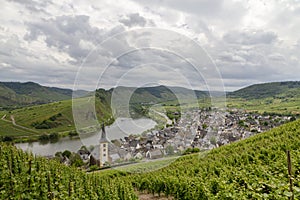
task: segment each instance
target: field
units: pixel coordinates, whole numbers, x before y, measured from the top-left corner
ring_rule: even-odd
[[[257,99],[248,100],[239,98],[231,98],[227,99],[227,107],[230,108],[235,108],[244,109],[250,112],[257,112],[262,113],[266,112],[268,113],[289,114],[300,114],[300,98],[295,98],[275,99],[271,98]]]
[[[269,83],[254,85],[247,87],[229,94],[227,100],[227,106],[231,108],[240,108],[245,109],[249,111],[255,111],[261,113],[265,112],[274,113],[274,112],[284,114],[300,114],[300,82],[294,81],[296,82],[281,82]]]
[[[34,133],[29,131],[25,130],[24,129],[13,126],[12,125],[10,122],[6,122],[2,120],[0,120],[1,133],[6,136],[19,136],[30,135],[34,135]]]

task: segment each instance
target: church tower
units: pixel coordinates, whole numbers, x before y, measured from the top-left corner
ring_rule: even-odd
[[[106,162],[109,162],[109,151],[108,146],[109,142],[107,138],[106,137],[105,127],[103,123],[102,128],[101,136],[100,140],[99,157],[100,163],[100,167],[103,167]]]

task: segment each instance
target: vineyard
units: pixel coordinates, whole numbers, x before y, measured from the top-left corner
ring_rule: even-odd
[[[206,154],[192,155],[182,157],[169,166],[154,173],[150,173],[132,176],[134,187],[141,191],[146,191],[159,194],[163,193],[168,196],[172,196],[178,199],[279,199],[287,199],[293,195],[289,188],[289,181],[286,152],[287,150],[291,150],[292,166],[294,177],[294,187],[293,187],[295,199],[300,199],[300,121],[295,122],[287,124],[268,132],[260,134],[245,140],[215,149]]]
[[[117,173],[107,174],[105,177],[98,174],[87,175],[86,173],[70,167],[65,166],[55,161],[49,161],[44,158],[39,157],[35,157],[31,154],[24,153],[12,146],[1,144],[0,153],[0,199],[101,199],[105,200],[110,199],[121,199],[132,200],[137,198],[129,181],[125,178],[121,178],[122,173]]]
[[[168,166],[157,171],[137,174],[130,174],[113,170],[107,170],[96,173],[87,174],[75,168],[68,167],[52,161],[23,152],[10,145],[1,144],[0,155],[0,199],[118,199],[138,199],[138,191],[158,195],[162,195],[176,199],[277,199],[290,199],[294,194],[294,199],[300,199],[300,120],[275,128],[275,129],[229,145],[214,149],[206,153],[194,154],[181,157]],[[291,153],[293,184],[293,193],[290,188],[286,153],[289,149]]]

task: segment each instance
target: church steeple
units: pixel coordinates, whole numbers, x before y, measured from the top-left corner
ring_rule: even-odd
[[[101,130],[101,137],[99,142],[100,144],[99,153],[100,167],[103,167],[105,163],[109,162],[109,145],[108,147],[109,142],[107,138],[106,137],[106,133],[104,124],[103,123]]]
[[[101,130],[101,134],[100,143],[108,143],[108,140],[106,136],[106,133],[104,124],[102,124]]]

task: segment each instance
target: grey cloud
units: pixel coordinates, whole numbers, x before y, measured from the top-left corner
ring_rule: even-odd
[[[104,85],[108,82],[119,84],[118,81],[122,79],[121,84],[124,84],[134,86],[134,84],[143,84],[143,82],[151,83],[150,82],[159,84],[162,82],[167,83],[173,85],[185,83],[185,85],[190,84],[196,87],[203,84],[204,81],[202,76],[187,61],[169,52],[155,49],[141,49],[143,50],[134,51],[124,55],[118,58],[117,65],[113,65],[109,66],[101,78],[103,81],[100,85]],[[128,78],[125,81],[124,77]]]
[[[217,51],[216,55],[218,56],[214,55],[216,61],[219,67],[220,66],[221,67],[225,65],[229,65],[229,66],[233,64],[242,66],[246,65],[253,66],[261,65],[265,65],[267,61],[267,57],[268,53],[265,49],[271,47],[258,46],[260,47],[254,46],[249,48],[245,48],[241,46],[223,46],[219,49],[215,51]]]
[[[237,64],[232,64],[228,65],[228,64],[223,66],[220,69],[222,76],[224,79],[235,80],[261,80],[261,81],[269,79],[270,80],[277,78],[281,76],[281,74],[279,71],[273,70],[271,66],[261,65],[255,65],[247,64],[243,65]]]
[[[24,47],[23,41],[16,35],[11,35],[0,41],[0,58],[1,62],[0,65],[0,80],[5,81],[33,81],[44,84],[48,84],[52,85],[53,82],[58,83],[65,84],[74,78],[75,74],[74,68],[65,65],[56,60],[50,55],[49,56],[43,55],[45,59],[41,59],[40,55],[32,54],[34,53]]]
[[[194,20],[204,20],[213,24],[218,24],[219,26],[230,27],[236,26],[243,18],[243,17],[247,12],[247,8],[244,2],[237,1],[213,0],[163,0],[165,1],[157,0],[134,0],[135,2],[140,4],[143,6],[148,7],[152,10],[156,11],[157,10],[161,10],[161,8],[167,8],[163,10],[171,13],[170,9],[174,10],[179,14],[183,12],[189,15],[193,15],[197,18]]]
[[[82,48],[80,45],[80,40],[85,40],[90,42],[96,45],[102,40],[102,35],[97,27],[92,27],[89,23],[89,16],[81,15],[76,16],[60,16],[53,19],[44,19],[40,22],[30,23],[32,22],[27,23],[29,29],[29,33],[24,36],[24,39],[28,41],[36,40],[40,36],[45,36],[45,41],[49,47],[55,47],[62,51],[66,52],[72,57],[77,60],[79,60],[86,56],[90,50]]]
[[[145,18],[143,17],[138,13],[131,13],[133,14],[128,14],[125,19],[120,19],[119,22],[120,22],[126,26],[128,27],[139,26],[143,27],[145,26],[147,22]]]
[[[296,61],[299,56],[295,56],[293,47],[289,48],[280,44],[279,42],[275,42],[277,38],[273,40],[273,42],[262,42],[263,40],[256,37],[249,39],[246,34],[237,34],[236,39],[240,43],[231,43],[220,41],[214,48],[210,49],[213,58],[218,66],[224,80],[227,90],[234,90],[237,88],[255,83],[272,81],[293,80],[297,80],[296,76],[299,76],[299,72],[300,68],[298,63]],[[243,42],[241,42],[241,38],[243,38]],[[275,35],[274,33],[269,35]]]
[[[285,62],[286,60],[284,56],[278,53],[275,53],[268,56],[268,58],[269,60],[277,62]]]
[[[246,1],[204,0],[163,0],[134,0],[140,9],[138,13],[124,4],[124,9],[109,3],[89,6],[83,6],[84,2],[71,2],[67,5],[49,0],[42,1],[34,0],[10,0],[13,8],[20,8],[17,13],[24,13],[24,19],[15,18],[12,14],[10,19],[2,18],[4,29],[0,31],[0,58],[1,80],[29,80],[47,84],[54,82],[64,85],[72,83],[76,72],[76,67],[89,54],[91,49],[110,37],[135,26],[142,27],[156,24],[150,20],[156,20],[164,29],[177,28],[199,41],[203,39],[203,44],[207,51],[216,62],[224,79],[224,83],[232,89],[253,83],[289,79],[299,79],[300,67],[299,60],[300,42],[294,46],[284,44],[283,40],[290,40],[292,44],[299,35],[299,15],[296,10],[291,12],[282,5],[279,10],[277,4],[271,3],[270,9],[275,8],[263,23],[267,25],[262,27],[258,18],[253,16],[253,25],[247,22],[252,15],[259,14],[260,10],[254,10],[250,7],[246,11],[245,6],[250,5]],[[139,51],[120,57],[109,67],[110,73],[105,83],[107,87],[128,71],[138,65],[154,62],[158,64],[151,68],[142,68],[129,76],[128,84],[134,84],[135,78],[140,73],[152,73],[152,78],[149,79],[138,77],[140,81],[146,80],[148,81],[162,79],[169,83],[176,82],[176,77],[171,77],[167,80],[168,73],[167,68],[159,68],[160,64],[165,65],[178,72],[197,86],[199,79],[190,67],[188,63],[168,53],[156,51]],[[151,40],[138,40],[141,35],[133,35],[131,39],[117,37],[105,46],[99,47],[84,64],[87,72],[85,78],[88,86],[93,76],[97,76],[97,71],[103,70],[108,61],[124,52],[135,49],[135,42],[151,46]],[[38,53],[33,53],[32,49],[39,45],[43,48],[49,48],[49,52],[54,52],[54,56],[45,51]],[[191,51],[188,45],[174,41],[179,50]],[[66,15],[66,6],[70,7],[75,15]],[[44,15],[43,11],[50,11],[54,14]],[[27,33],[24,37],[23,24],[27,29]],[[64,57],[65,53],[71,57],[71,61]],[[96,19],[103,14],[104,20]],[[6,41],[6,35],[13,36]],[[11,35],[14,31],[19,37]],[[242,30],[243,26],[250,30]],[[19,24],[16,23],[15,19],[19,19]],[[257,19],[259,26],[255,25]],[[161,43],[165,42],[163,37]]]
[[[277,35],[273,32],[269,31],[257,30],[247,30],[245,31],[231,31],[227,33],[223,36],[224,41],[228,43],[244,45],[249,45],[266,44],[270,44],[277,40]]]
[[[176,10],[185,11],[183,12],[192,13],[198,15],[218,15],[223,11],[224,1],[225,0],[200,0],[202,1],[196,0],[184,0],[186,1],[178,0],[163,0],[165,1],[158,0],[154,0],[150,1],[146,0],[135,0],[136,2],[141,4],[143,5],[147,5],[152,7],[156,6],[160,7],[160,6],[172,8]]]
[[[10,2],[14,2],[24,6],[27,9],[32,12],[35,12],[39,13],[37,12],[47,13],[46,9],[45,9],[48,5],[52,4],[52,1],[50,0],[37,1],[31,0],[9,0]]]
[[[242,86],[246,84],[249,85],[254,83],[263,82],[273,81],[292,80],[297,80],[299,76],[299,72],[300,68],[299,63],[293,63],[292,59],[287,59],[290,52],[283,52],[287,49],[281,49],[271,45],[264,47],[270,49],[267,51],[261,46],[257,46],[250,49],[244,50],[240,47],[236,47],[236,49],[231,49],[226,52],[223,57],[220,55],[216,62],[224,80],[226,86],[230,87],[230,90],[233,90]],[[240,62],[236,62],[233,58],[235,56],[239,56],[245,59]]]
[[[244,58],[238,55],[227,52],[223,52],[225,53],[221,53],[219,57],[219,59],[223,61],[224,62],[240,63],[244,63],[247,61]]]
[[[21,41],[19,37],[16,35],[11,35],[9,36],[3,40],[1,41],[0,39],[0,56],[4,57],[2,58],[10,57],[12,58],[18,55],[20,55],[24,54],[28,55],[25,49],[20,46]]]

